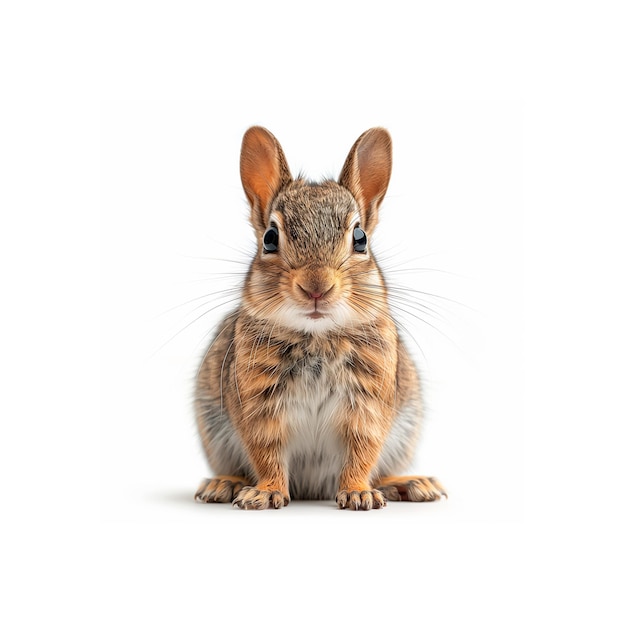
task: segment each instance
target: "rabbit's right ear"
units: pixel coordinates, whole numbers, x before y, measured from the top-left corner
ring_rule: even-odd
[[[274,136],[266,128],[255,126],[248,129],[244,135],[242,142],[240,165],[240,170],[243,187],[252,210],[251,221],[256,230],[262,235],[268,226],[269,204],[278,191],[292,180],[288,165],[281,146]]]
[[[357,201],[361,210],[362,221],[361,226],[368,231],[373,229],[378,221],[378,209],[387,190],[391,174],[392,160],[392,144],[390,135],[386,129],[378,127],[364,132],[357,140],[353,146],[345,162],[338,182],[348,189],[353,195]]]

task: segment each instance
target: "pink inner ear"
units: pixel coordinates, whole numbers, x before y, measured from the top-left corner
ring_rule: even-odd
[[[264,209],[277,189],[279,181],[279,161],[277,151],[272,137],[268,136],[262,129],[252,128],[245,135],[242,147],[241,160],[241,175],[243,187],[250,203]]]
[[[377,223],[377,209],[385,194],[390,180],[392,160],[391,137],[385,129],[379,128],[374,128],[365,132],[357,139],[346,160],[340,179],[340,183],[347,187],[355,197],[361,208],[366,228],[371,229]]]
[[[364,201],[366,205],[378,204],[386,192],[391,172],[391,141],[387,131],[377,130],[365,136],[357,148],[357,165],[359,173],[359,181]]]
[[[289,169],[280,144],[269,131],[261,127],[251,127],[244,135],[242,143],[240,166],[242,185],[252,209],[252,221],[256,229],[262,231],[266,225],[266,215],[269,203],[280,188],[291,180]]]

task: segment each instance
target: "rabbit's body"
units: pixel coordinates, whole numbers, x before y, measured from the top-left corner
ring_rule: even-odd
[[[339,477],[345,458],[345,445],[340,434],[344,416],[343,407],[364,400],[361,377],[370,378],[387,363],[373,363],[353,353],[352,346],[381,342],[374,329],[356,331],[348,336],[331,334],[320,337],[303,335],[292,332],[270,334],[244,318],[238,323],[241,313],[237,312],[229,317],[200,372],[196,403],[199,428],[210,465],[220,475],[254,477],[254,468],[233,422],[223,404],[221,393],[232,402],[238,402],[237,386],[249,381],[236,382],[234,362],[239,343],[251,345],[253,353],[246,349],[241,358],[254,359],[254,366],[245,374],[254,378],[259,389],[276,389],[284,408],[285,426],[284,462],[288,470],[290,495],[297,499],[331,499],[337,494]],[[409,393],[394,413],[391,426],[373,472],[375,476],[396,475],[410,464],[419,431],[422,412],[416,372],[402,344],[388,347],[398,353],[398,377],[406,378]],[[265,370],[271,370],[274,376],[258,375]],[[376,394],[376,383],[372,383],[371,393]],[[361,371],[354,367],[355,360],[359,362]]]
[[[389,312],[384,278],[366,244],[365,230],[372,231],[390,173],[390,141],[387,132],[376,128],[359,138],[348,158],[339,183],[328,181],[318,184],[292,179],[279,144],[267,130],[255,127],[246,132],[242,148],[242,181],[252,208],[252,221],[259,238],[259,248],[245,280],[240,307],[223,321],[199,368],[196,393],[196,415],[204,450],[216,477],[203,482],[195,497],[202,501],[232,501],[241,508],[280,508],[291,499],[336,499],[341,508],[366,509],[383,507],[387,499],[434,500],[445,493],[434,478],[396,476],[410,465],[420,429],[422,413],[419,378]]]

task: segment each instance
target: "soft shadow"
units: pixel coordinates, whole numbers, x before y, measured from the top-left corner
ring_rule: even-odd
[[[184,505],[195,505],[197,504],[194,499],[194,490],[169,490],[171,491],[154,492],[146,494],[146,499],[156,502]]]
[[[156,503],[189,507],[196,507],[198,510],[206,507],[206,505],[200,507],[194,499],[194,490],[173,490],[155,491],[144,494],[144,498],[149,501]],[[333,500],[292,500],[285,510],[290,511],[310,512],[338,510],[337,505]],[[239,510],[226,504],[213,504],[210,508],[217,507],[222,509]]]

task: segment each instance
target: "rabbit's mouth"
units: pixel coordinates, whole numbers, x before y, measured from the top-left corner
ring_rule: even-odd
[[[315,307],[310,304],[306,308],[300,303],[286,301],[283,306],[278,308],[273,316],[274,321],[280,323],[288,328],[301,332],[318,334],[334,331],[343,326],[352,322],[351,310],[339,302],[333,304],[319,303]]]

